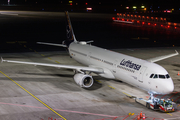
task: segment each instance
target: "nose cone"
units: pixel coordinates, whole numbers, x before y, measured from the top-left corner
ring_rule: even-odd
[[[173,79],[169,79],[167,80],[162,83],[164,86],[164,90],[163,90],[165,94],[167,94],[173,92],[174,88],[174,84],[172,80]]]

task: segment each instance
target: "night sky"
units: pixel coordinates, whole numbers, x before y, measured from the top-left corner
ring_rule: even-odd
[[[100,1],[101,3],[101,5],[122,5],[120,4],[125,5],[139,5],[143,4],[148,6],[151,5],[165,7],[180,7],[179,4],[180,4],[180,0],[171,0],[167,1],[163,0],[82,0],[84,1],[80,0],[71,0],[74,3],[85,4],[83,3],[88,2],[90,4],[94,5],[99,4]],[[41,4],[59,4],[57,3],[61,4],[63,3],[67,5],[69,0],[10,0],[12,4],[38,4],[36,3]],[[8,0],[1,0],[0,3],[1,4],[6,4]]]

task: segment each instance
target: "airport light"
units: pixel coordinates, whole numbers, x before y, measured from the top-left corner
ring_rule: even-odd
[[[147,24],[150,25],[150,23]]]
[[[145,8],[145,6],[141,6],[141,8]]]
[[[129,7],[126,7],[126,9],[129,9]]]
[[[91,8],[85,8],[90,11],[93,9]]]
[[[88,3],[84,3],[87,5],[88,5]]]
[[[134,6],[133,5],[133,9],[136,9],[138,7]]]
[[[145,11],[148,9],[144,8]]]
[[[69,1],[69,3],[72,3],[72,1]]]

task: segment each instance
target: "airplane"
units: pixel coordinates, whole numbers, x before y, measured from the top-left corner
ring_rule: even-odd
[[[66,34],[67,32],[67,39],[61,44],[50,43],[38,42],[38,44],[41,44],[57,46],[68,48],[69,54],[71,58],[86,66],[67,65],[55,64],[42,63],[30,62],[16,61],[8,60],[4,60],[1,58],[3,63],[4,62],[18,63],[25,64],[36,65],[53,67],[60,68],[70,69],[74,70],[75,74],[74,76],[74,80],[80,87],[85,88],[89,88],[93,85],[94,81],[93,77],[92,77],[91,73],[94,73],[102,77],[110,79],[114,79],[119,80],[136,87],[144,90],[151,94],[166,94],[171,93],[174,89],[174,84],[171,77],[165,69],[161,66],[155,63],[155,62],[175,56],[179,54],[176,50],[174,53],[149,59],[148,60],[144,60],[123,54],[115,52],[88,44],[94,41],[77,41],[73,31],[68,11],[64,11],[67,19]]]

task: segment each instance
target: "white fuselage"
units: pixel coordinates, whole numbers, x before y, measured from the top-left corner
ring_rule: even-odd
[[[174,86],[173,82],[171,78],[161,78],[162,75],[166,76],[168,73],[163,67],[157,64],[144,60],[129,56],[119,53],[104,49],[90,45],[86,44],[76,43],[72,42],[69,47],[69,52],[71,57],[80,63],[81,63],[88,66],[96,68],[100,68],[104,70],[104,74],[97,74],[99,75],[106,78],[120,80],[127,83],[153,93],[166,94],[171,92],[174,90]],[[153,74],[154,77],[149,77]],[[156,78],[155,76],[160,76],[158,77]]]

